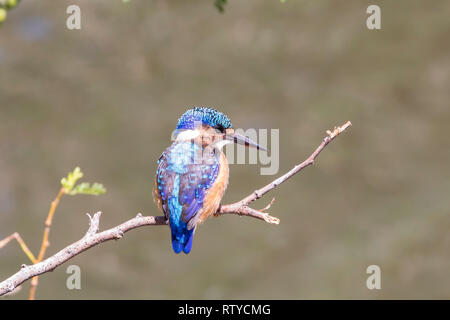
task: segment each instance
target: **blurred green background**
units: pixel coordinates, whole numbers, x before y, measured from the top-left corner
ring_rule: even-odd
[[[238,128],[280,128],[280,174],[306,158],[320,142],[327,130],[350,119],[354,125],[327,148],[313,165],[253,205],[262,209],[273,196],[277,198],[269,213],[282,219],[278,227],[254,219],[231,216],[210,219],[197,231],[192,252],[187,256],[173,254],[167,227],[146,227],[127,233],[123,239],[97,246],[40,278],[37,299],[110,299],[221,299],[450,298],[450,209],[450,150],[449,146],[450,112],[450,1],[393,1],[257,1],[230,0],[221,15],[210,1],[104,1],[22,1],[8,16],[0,31],[0,239],[18,230],[34,252],[38,252],[48,207],[58,191],[60,178],[79,165],[85,173],[84,181],[104,183],[108,192],[101,196],[64,196],[55,215],[47,257],[80,238],[88,228],[87,212],[103,211],[101,229],[112,227],[142,212],[145,216],[158,214],[151,195],[157,158],[170,143],[170,136],[178,118],[189,105],[212,105],[227,114]],[[276,177],[260,175],[258,165],[231,165],[230,185],[223,202],[236,201]],[[15,242],[0,250],[0,274],[3,281],[28,260]],[[366,8],[370,3],[381,6],[382,30],[373,31],[366,29]],[[82,30],[66,30],[66,7],[73,3],[81,6]],[[366,268],[373,263],[382,267],[381,290],[366,289]],[[71,263],[81,266],[81,290],[66,290],[66,269]],[[26,299],[30,282],[26,282],[19,293],[5,299]]]

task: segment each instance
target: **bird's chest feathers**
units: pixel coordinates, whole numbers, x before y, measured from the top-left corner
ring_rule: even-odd
[[[219,171],[217,177],[212,186],[208,191],[204,199],[201,217],[199,218],[200,222],[202,222],[212,214],[216,212],[220,204],[222,198],[227,187],[229,178],[229,168],[225,154],[221,152],[219,161],[220,161]]]

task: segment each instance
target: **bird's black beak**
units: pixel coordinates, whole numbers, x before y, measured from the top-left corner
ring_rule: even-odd
[[[233,133],[227,134],[225,135],[225,139],[232,141],[235,143],[247,146],[248,147],[253,147],[258,149],[259,150],[267,151],[267,149],[263,147],[262,147],[255,142],[253,141],[249,138],[234,132]]]

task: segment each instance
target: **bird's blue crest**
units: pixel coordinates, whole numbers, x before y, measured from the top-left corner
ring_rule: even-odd
[[[223,129],[231,128],[232,124],[229,118],[224,114],[212,108],[206,107],[195,107],[187,111],[181,116],[178,122],[176,129],[195,129],[195,125],[200,122],[205,125],[208,125],[212,127],[225,128]]]

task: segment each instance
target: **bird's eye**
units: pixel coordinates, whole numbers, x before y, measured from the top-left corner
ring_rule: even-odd
[[[225,128],[221,125],[215,125],[214,127],[218,132],[223,133],[225,132]]]

